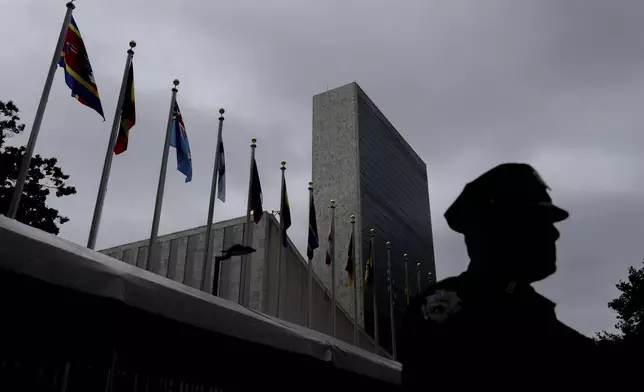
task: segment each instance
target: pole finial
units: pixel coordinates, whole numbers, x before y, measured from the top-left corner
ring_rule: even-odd
[[[130,48],[132,48],[132,49],[136,47],[137,43],[136,45],[136,41],[132,40],[129,43]]]
[[[281,161],[281,170],[286,170],[286,161]]]
[[[309,185],[308,189],[311,190],[313,190],[313,182],[311,181],[309,181],[308,185]]]
[[[335,207],[336,202],[335,199],[331,199],[330,203],[330,207],[332,208],[336,208]]]
[[[386,244],[388,249],[391,249],[392,245],[390,241],[387,241]]]
[[[408,255],[406,252],[403,256],[404,260],[407,261],[408,259]]]
[[[66,5],[67,7],[73,9],[71,10],[75,9],[74,0],[70,0]]]
[[[356,218],[356,217],[353,213],[350,217],[352,225],[354,222],[355,224]]]
[[[257,140],[256,138],[252,138],[251,141],[251,147],[256,147]]]
[[[179,85],[180,83],[181,82],[177,79],[174,79],[173,82],[173,84],[175,87]]]
[[[225,109],[224,108],[220,108],[219,111],[220,115],[223,115],[225,113]]]
[[[372,237],[375,236],[376,232],[376,230],[372,228],[372,229],[369,230],[369,232]]]

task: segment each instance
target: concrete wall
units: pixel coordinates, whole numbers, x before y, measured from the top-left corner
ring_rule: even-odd
[[[203,255],[205,247],[205,226],[195,228],[158,237],[151,265],[147,267],[146,263],[148,248],[148,239],[102,250],[100,252],[138,267],[204,291],[211,292],[214,272],[214,265],[211,260],[204,268]],[[217,255],[221,250],[235,243],[241,243],[241,238],[243,227],[243,217],[214,224],[213,230],[213,255]],[[239,294],[239,257],[235,257],[222,263],[220,293],[222,297],[236,302]]]
[[[193,287],[208,291],[212,289],[213,264],[209,263],[203,269],[203,254],[205,242],[205,226],[161,236],[157,244],[158,254],[149,270],[158,274]],[[249,308],[277,317],[277,277],[280,243],[279,222],[270,214],[265,212],[259,224],[253,224],[253,247],[258,251],[250,256],[249,281]],[[302,325],[306,325],[307,299],[307,262],[289,240],[289,248],[283,248],[282,285],[280,312],[282,319]],[[313,317],[310,328],[332,335],[330,293],[318,277],[314,275],[313,296]],[[220,290],[220,296],[234,302],[239,302],[240,261],[242,257],[234,257],[222,263]],[[241,243],[244,218],[238,218],[214,224],[214,254],[236,243]],[[145,257],[147,250],[147,241],[140,241],[104,250],[100,252],[145,269]],[[353,342],[353,319],[345,308],[338,306],[336,310],[337,318],[337,337],[349,343]],[[359,346],[370,351],[374,349],[372,339],[360,330]],[[322,254],[321,248],[316,251]]]
[[[350,215],[356,215],[356,238],[354,248],[356,252],[356,258],[359,262],[363,261],[361,243],[361,223],[358,169],[357,84],[352,83],[313,97],[313,129],[312,144],[313,158],[312,165],[316,213],[321,251],[316,253],[314,267],[317,275],[321,277],[326,287],[331,287],[331,275],[327,271],[324,263],[331,223],[330,199],[336,199],[335,217],[336,219],[335,234],[336,296],[343,307],[353,314],[353,288],[348,286],[347,281],[348,276],[345,269],[351,232]],[[362,298],[359,298],[358,304],[360,325],[363,325],[362,306]],[[360,267],[356,272],[355,282],[360,285],[362,281]]]

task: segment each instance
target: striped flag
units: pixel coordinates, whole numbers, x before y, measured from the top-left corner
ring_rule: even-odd
[[[133,68],[133,64],[131,63],[129,68],[126,89],[126,93],[121,108],[121,114],[119,130],[117,140],[114,149],[114,153],[117,155],[127,150],[130,129],[134,126],[136,121],[135,106],[134,74]]]
[[[72,15],[66,34],[63,48],[59,58],[59,66],[64,68],[65,74],[65,81],[67,85],[71,90],[72,97],[76,98],[80,103],[93,109],[105,119],[102,106],[87,52],[80,32],[76,23]]]

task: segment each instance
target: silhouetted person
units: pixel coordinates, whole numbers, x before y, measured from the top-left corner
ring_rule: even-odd
[[[547,185],[530,165],[522,164],[503,164],[492,169],[467,185],[445,214],[449,227],[464,235],[470,262],[466,273],[437,282],[411,301],[399,336],[404,388],[411,390],[442,388],[458,390],[488,388],[522,391],[542,386],[559,387],[569,382],[578,385],[587,381],[596,362],[596,343],[560,322],[556,316],[554,303],[534,291],[531,284],[552,275],[556,270],[556,241],[560,234],[553,224],[568,218],[568,212],[552,204]]]

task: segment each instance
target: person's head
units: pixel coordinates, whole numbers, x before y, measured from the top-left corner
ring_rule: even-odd
[[[567,218],[569,213],[553,205],[548,192],[549,188],[533,168],[526,164],[507,163],[497,166],[465,186],[463,191],[445,214],[449,226],[454,230],[464,235],[471,261],[470,270],[489,273],[529,283],[544,279],[556,271],[556,249],[555,242],[560,236],[553,224]]]

